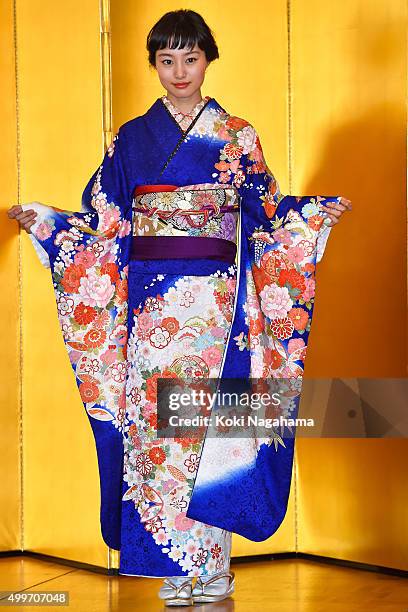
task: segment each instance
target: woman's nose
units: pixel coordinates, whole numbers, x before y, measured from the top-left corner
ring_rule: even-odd
[[[185,65],[182,63],[180,64],[175,64],[175,78],[180,79],[184,77],[185,77],[186,73]]]

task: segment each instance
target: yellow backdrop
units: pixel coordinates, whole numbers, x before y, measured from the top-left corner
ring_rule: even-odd
[[[202,93],[214,96],[229,112],[247,118],[259,131],[267,162],[279,181],[282,193],[342,195],[352,200],[354,209],[333,231],[318,274],[318,292],[306,374],[320,377],[406,376],[405,342],[406,279],[405,260],[405,46],[406,6],[402,0],[357,0],[351,3],[327,3],[322,0],[259,0],[249,16],[248,3],[243,0],[219,2],[190,1],[188,7],[201,13],[213,29],[220,49],[220,59],[210,66]],[[49,273],[40,266],[27,235],[18,236],[16,223],[3,222],[2,272],[3,277],[1,338],[7,355],[2,388],[3,426],[0,433],[3,445],[0,550],[26,549],[105,567],[117,565],[117,555],[110,555],[99,532],[99,483],[94,442],[59,331]],[[1,61],[3,134],[7,143],[2,158],[3,187],[1,205],[4,211],[13,203],[34,200],[78,211],[82,190],[103,156],[103,94],[101,82],[100,11],[99,1],[57,3],[46,0],[7,0],[1,4]],[[233,555],[302,551],[408,570],[406,525],[403,516],[406,499],[405,467],[407,452],[406,440],[297,440],[295,473],[287,515],[280,529],[265,543],[253,543],[234,535]],[[165,11],[181,8],[177,2],[111,0],[113,127],[145,111],[163,91],[153,70],[148,68],[145,41],[148,30]]]

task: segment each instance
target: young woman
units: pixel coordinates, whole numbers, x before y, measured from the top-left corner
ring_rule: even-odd
[[[119,574],[166,578],[158,594],[169,606],[223,600],[234,591],[234,576],[230,569],[231,531],[255,540],[267,539],[278,527],[286,511],[293,456],[293,437],[283,440],[276,430],[270,438],[218,440],[178,429],[171,438],[157,436],[157,380],[170,378],[203,381],[243,377],[301,379],[314,302],[316,264],[320,261],[331,228],[352,204],[341,196],[284,196],[265,161],[258,135],[250,122],[228,113],[214,98],[200,94],[207,66],[219,56],[212,32],[199,14],[187,9],[166,13],[151,30],[146,41],[150,60],[166,92],[141,116],[122,124],[103,160],[83,192],[81,212],[68,212],[36,202],[10,208],[9,213],[27,230],[43,263],[51,268],[61,327],[80,393],[95,436],[101,480],[101,530],[107,545],[121,551]]]

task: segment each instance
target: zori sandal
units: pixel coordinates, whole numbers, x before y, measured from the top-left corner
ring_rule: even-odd
[[[234,591],[234,587],[235,575],[233,571],[213,576],[204,582],[200,576],[197,579],[192,592],[192,598],[194,603],[216,602],[224,599],[231,595]],[[224,586],[220,579],[229,579],[226,581],[222,581],[227,584]]]
[[[159,598],[164,600],[165,606],[193,606],[192,593],[192,578],[188,579],[180,584],[176,584],[168,577],[164,579],[163,584],[158,593]]]

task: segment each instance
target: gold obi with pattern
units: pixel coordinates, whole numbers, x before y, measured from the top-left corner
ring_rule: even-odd
[[[213,186],[209,184],[197,185],[182,187],[177,187],[173,190],[142,193],[133,198],[133,235],[138,237],[145,236],[173,236],[218,238],[231,241],[236,244],[237,238],[237,226],[240,196],[236,188],[231,186]]]

